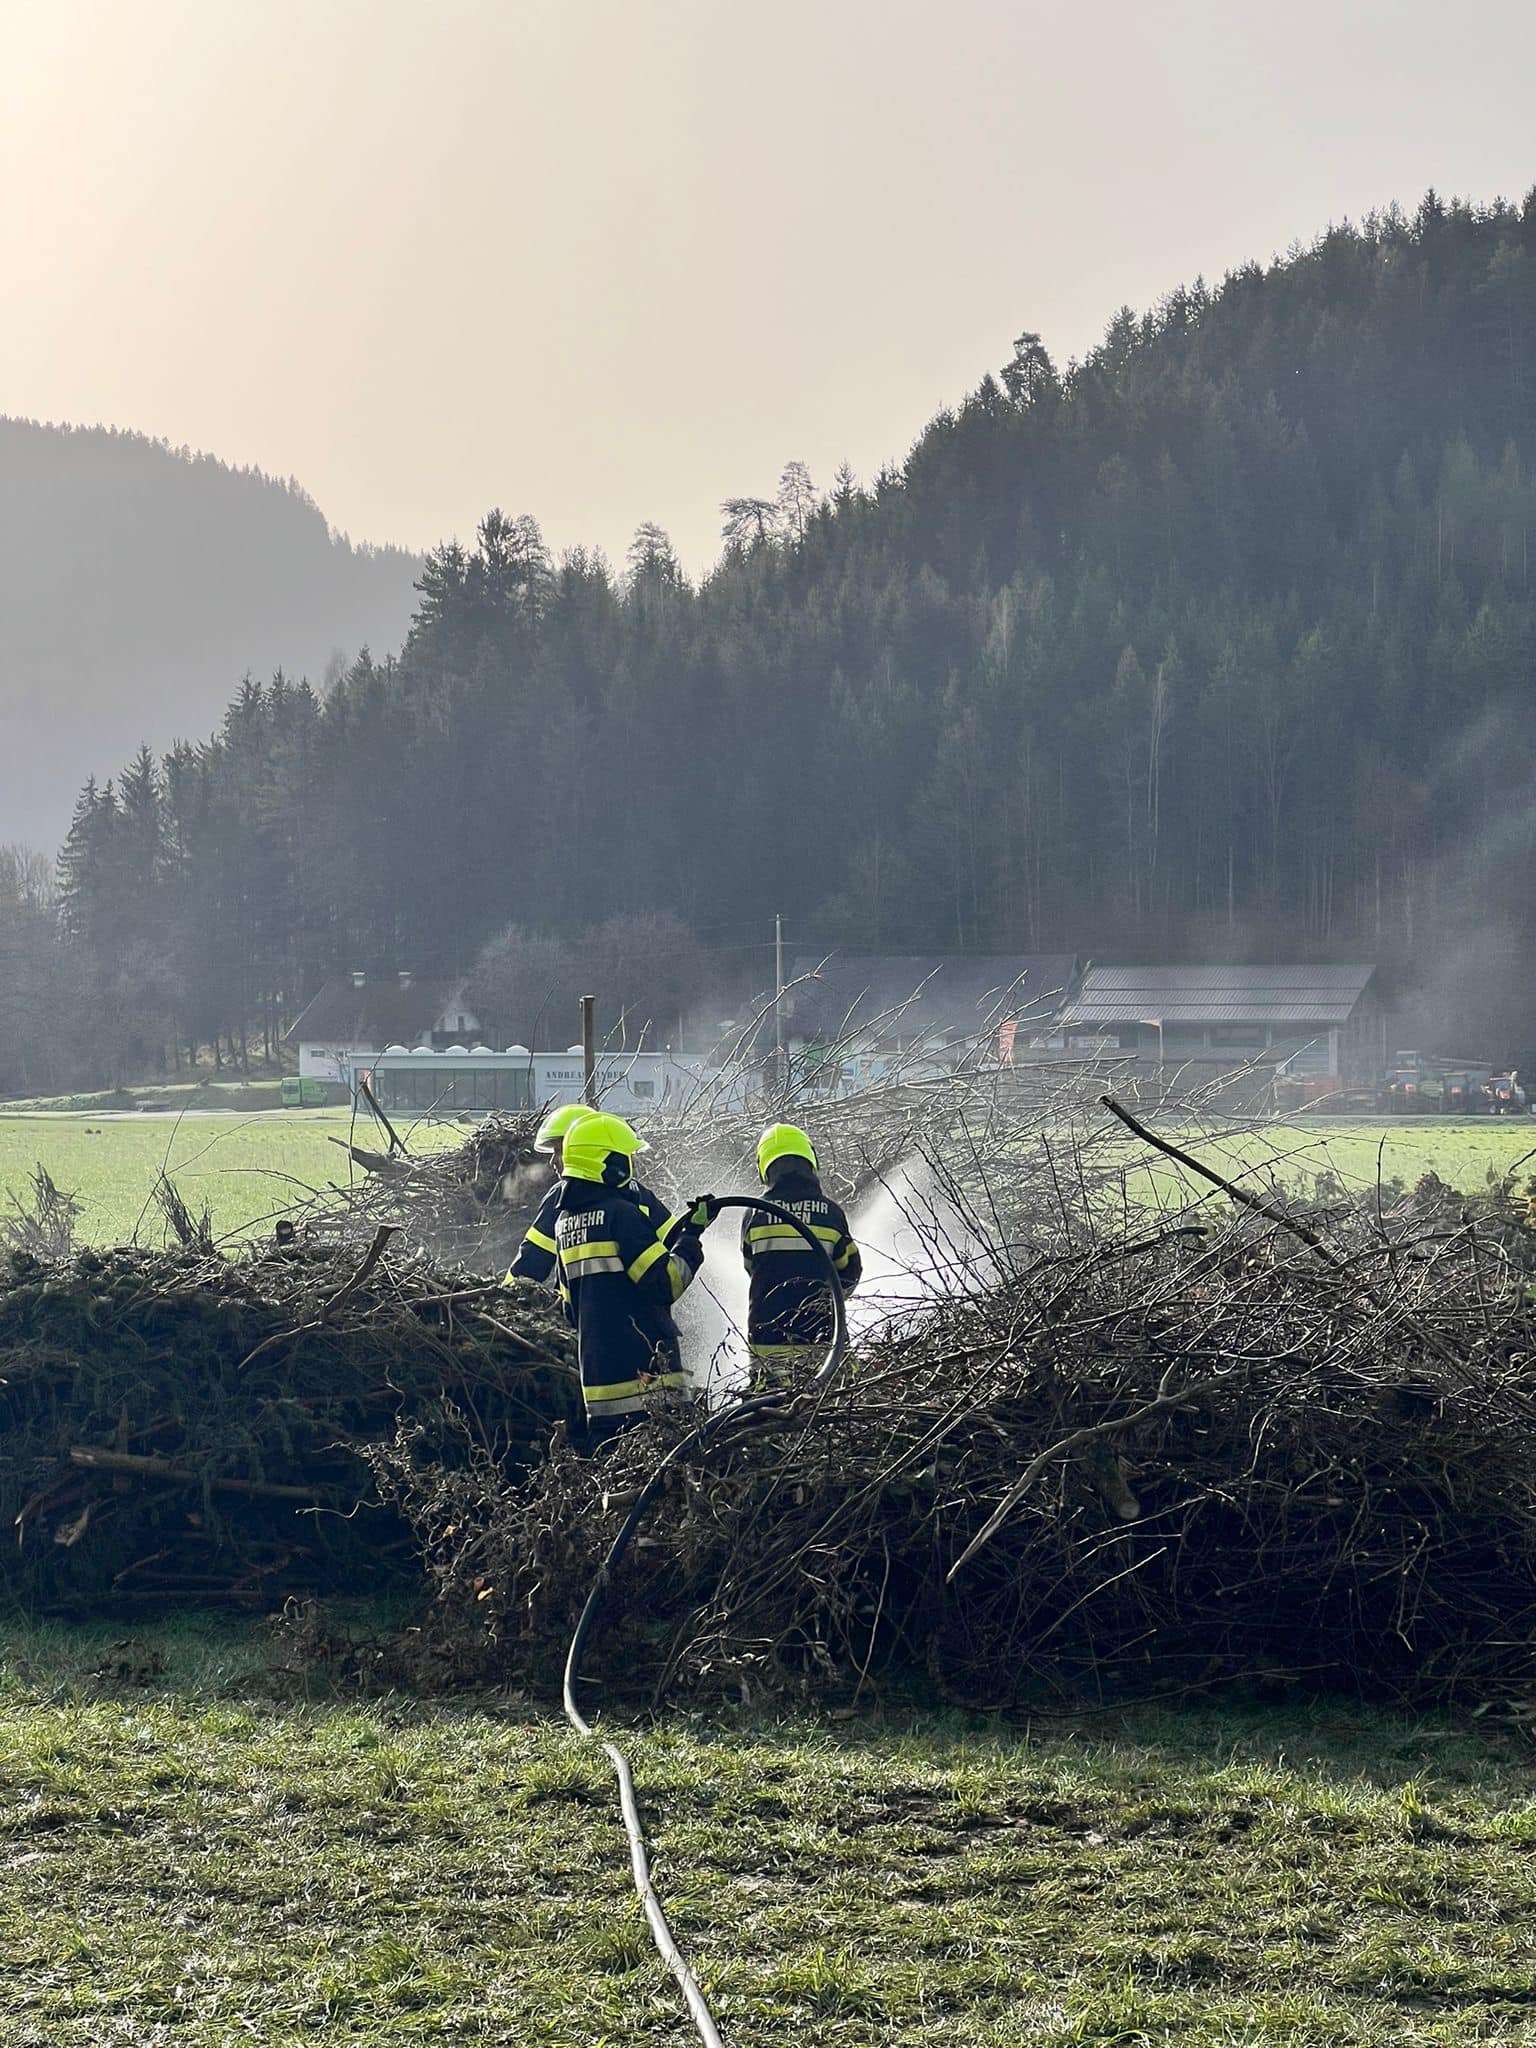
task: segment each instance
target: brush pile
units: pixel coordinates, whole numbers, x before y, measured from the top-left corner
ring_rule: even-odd
[[[367,1146],[355,1141],[346,1148],[364,1176],[348,1189],[334,1188],[322,1199],[295,1211],[310,1239],[333,1244],[366,1244],[382,1224],[398,1227],[410,1242],[431,1250],[437,1257],[487,1273],[504,1270],[551,1179],[551,1164],[533,1151],[539,1119],[531,1114],[492,1114],[473,1127],[459,1147],[419,1155],[397,1147],[391,1132]]]
[[[267,1603],[299,1590],[356,1591],[418,1569],[409,1532],[379,1507],[364,1451],[406,1419],[449,1460],[473,1448],[509,1476],[526,1467],[580,1410],[568,1334],[554,1305],[488,1288],[405,1247],[383,1228],[362,1254],[296,1237],[228,1258],[193,1244],[167,1253],[128,1248],[47,1259],[17,1248],[0,1265],[0,1518],[15,1539],[1,1555],[0,1586],[52,1611],[162,1601]]]
[[[982,1290],[876,1328],[830,1391],[800,1395],[769,1428],[718,1432],[709,1448],[685,1452],[620,1574],[589,1669],[654,1701],[669,1691],[850,1701],[896,1675],[920,1674],[952,1700],[995,1707],[1054,1691],[1065,1701],[1153,1694],[1241,1678],[1340,1685],[1415,1697],[1496,1696],[1536,1704],[1536,1337],[1524,1203],[1468,1205],[1433,1182],[1388,1204],[1379,1192],[1290,1218],[1220,1203],[1105,1233],[1093,1228],[1002,1251],[1005,1269]],[[677,1428],[659,1418],[591,1462],[558,1448],[529,1478],[509,1485],[484,1458],[433,1466],[403,1438],[375,1453],[385,1490],[418,1529],[446,1629],[479,1639],[486,1668],[552,1680],[595,1569],[629,1499]]]
[[[472,1128],[461,1146],[422,1155],[383,1146],[389,1135],[346,1147],[363,1178],[293,1210],[309,1238],[334,1244],[365,1243],[384,1222],[398,1227],[410,1241],[484,1273],[505,1268],[552,1177],[550,1163],[533,1151],[538,1116],[496,1113]],[[971,1093],[946,1082],[892,1084],[813,1107],[823,1182],[837,1199],[849,1203],[954,1121],[958,1099]],[[756,1186],[755,1150],[765,1122],[810,1111],[792,1100],[746,1107],[700,1098],[678,1117],[648,1121],[644,1177],[673,1202],[701,1187]]]

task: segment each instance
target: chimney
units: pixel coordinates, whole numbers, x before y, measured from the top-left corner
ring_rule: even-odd
[[[398,974],[398,983],[401,990],[409,990],[413,984],[413,972],[408,969],[399,969]]]
[[[362,989],[366,983],[366,972],[362,969],[353,969],[351,977],[353,988]]]

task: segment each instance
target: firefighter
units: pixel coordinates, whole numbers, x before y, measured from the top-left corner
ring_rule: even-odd
[[[534,1141],[534,1152],[551,1159],[557,1177],[544,1195],[505,1276],[505,1285],[521,1280],[546,1283],[556,1268],[555,1224],[562,1184],[564,1139],[575,1123],[591,1112],[585,1103],[561,1104],[549,1112],[541,1122]]]
[[[542,1285],[550,1280],[556,1269],[555,1225],[563,1182],[558,1177],[545,1193],[504,1278],[505,1285],[524,1280]],[[577,1122],[593,1112],[584,1102],[559,1105],[545,1116],[536,1134],[534,1150],[551,1159],[557,1176],[563,1176],[563,1147],[565,1138]],[[631,1181],[629,1190],[643,1212],[660,1229],[669,1224],[669,1211],[661,1198],[637,1182]]]
[[[641,1208],[632,1179],[632,1161],[644,1144],[623,1118],[593,1111],[569,1127],[564,1142],[564,1171],[555,1229],[561,1297],[578,1339],[578,1359],[591,1448],[596,1449],[644,1416],[648,1398],[658,1392],[684,1396],[689,1387],[671,1307],[690,1284],[703,1258],[699,1227],[690,1216],[666,1217],[661,1226]]]
[[[741,1245],[749,1280],[748,1342],[756,1366],[755,1383],[762,1385],[792,1379],[806,1362],[818,1362],[834,1334],[834,1314],[825,1262],[792,1226],[749,1210],[744,1217]],[[844,1298],[853,1293],[861,1278],[862,1262],[842,1209],[824,1194],[818,1177],[815,1151],[806,1132],[789,1124],[775,1124],[763,1132],[757,1151],[757,1169],[770,1199],[803,1221],[828,1252]]]

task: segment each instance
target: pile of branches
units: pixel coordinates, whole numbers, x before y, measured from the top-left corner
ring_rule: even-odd
[[[434,1152],[417,1152],[381,1118],[365,1144],[356,1135],[344,1146],[360,1178],[295,1206],[291,1213],[310,1237],[332,1243],[365,1243],[379,1225],[388,1222],[437,1255],[488,1273],[504,1269],[551,1181],[551,1164],[532,1150],[539,1116],[495,1113],[474,1127],[461,1145]],[[756,1145],[765,1123],[781,1114],[812,1117],[824,1183],[839,1200],[851,1202],[920,1147],[954,1124],[958,1104],[971,1091],[947,1079],[928,1083],[894,1082],[836,1102],[726,1103],[701,1096],[677,1116],[646,1121],[642,1174],[663,1196],[676,1201],[702,1188],[757,1187]]]
[[[1244,1678],[1387,1690],[1405,1697],[1536,1697],[1536,1339],[1523,1202],[1495,1213],[1430,1183],[1388,1204],[1379,1190],[1294,1215],[1238,1187],[1182,1213],[997,1245],[995,1278],[919,1316],[896,1316],[864,1339],[839,1382],[793,1399],[769,1426],[719,1427],[707,1445],[685,1450],[612,1589],[592,1671],[655,1702],[670,1691],[847,1701],[912,1673],[968,1705],[1140,1696]],[[511,1483],[486,1459],[433,1467],[404,1438],[376,1453],[386,1489],[419,1532],[445,1629],[478,1639],[486,1669],[553,1681],[573,1622],[622,1513],[678,1427],[659,1417],[592,1462],[558,1448],[531,1476]]]
[[[307,1240],[284,1225],[282,1239],[227,1258],[196,1242],[163,1253],[130,1247],[47,1259],[21,1247],[0,1259],[0,1517],[14,1539],[0,1555],[0,1586],[50,1611],[170,1601],[266,1603],[308,1591],[353,1592],[418,1569],[411,1533],[379,1504],[365,1451],[409,1419],[445,1460],[482,1455],[511,1479],[580,1413],[571,1342],[556,1307],[476,1283],[379,1228],[365,1251]]]
[[[293,1213],[311,1239],[337,1244],[366,1243],[380,1225],[390,1224],[441,1259],[489,1273],[504,1269],[550,1182],[551,1164],[534,1152],[537,1115],[497,1113],[476,1124],[460,1146],[424,1153],[410,1150],[410,1133],[403,1136],[381,1115],[367,1145],[354,1136],[344,1148],[362,1175],[347,1187],[336,1187]]]

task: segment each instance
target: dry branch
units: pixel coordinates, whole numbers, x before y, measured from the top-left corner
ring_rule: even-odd
[[[391,1243],[393,1227],[380,1226],[365,1253],[298,1241],[251,1248],[232,1258],[193,1249],[89,1251],[63,1262],[13,1252],[0,1266],[0,1511],[19,1539],[0,1566],[0,1580],[49,1606],[111,1603],[126,1578],[135,1592],[199,1599],[220,1585],[278,1600],[290,1591],[349,1590],[414,1571],[412,1547],[400,1522],[380,1512],[364,1449],[410,1420],[433,1455],[458,1457],[463,1439],[485,1447],[509,1475],[535,1460],[553,1430],[577,1413],[569,1337],[554,1304],[505,1296],[496,1318],[451,1307],[469,1278]]]

